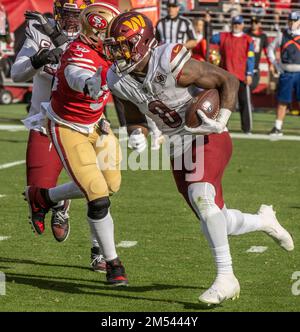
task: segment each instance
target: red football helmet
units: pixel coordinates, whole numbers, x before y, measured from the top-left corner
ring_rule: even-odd
[[[104,43],[105,53],[109,60],[115,62],[119,71],[128,73],[134,70],[135,67],[148,55],[151,50],[157,46],[157,41],[154,35],[154,28],[150,19],[142,13],[132,11],[121,14],[112,20],[108,27]]]
[[[54,0],[54,10],[55,20],[59,23],[60,27],[66,34],[70,38],[76,38],[80,30],[79,19],[80,12],[84,9],[90,4],[94,3],[94,0]]]

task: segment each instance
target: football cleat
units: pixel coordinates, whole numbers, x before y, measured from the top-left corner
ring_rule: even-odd
[[[59,242],[64,242],[68,237],[70,232],[69,217],[68,212],[70,207],[71,201],[69,200],[65,200],[62,205],[53,207],[52,208],[51,227],[54,238]]]
[[[102,273],[106,273],[107,271],[106,266],[106,262],[103,255],[101,255],[100,248],[98,247],[95,247],[91,248],[91,264],[90,264],[93,271]]]
[[[282,227],[278,221],[276,217],[276,212],[274,211],[272,206],[262,205],[261,206],[258,212],[258,213],[262,218],[263,223],[262,227],[262,231],[263,231],[268,235],[284,249],[288,251],[290,251],[294,250],[294,243],[292,237],[287,230]]]
[[[275,127],[273,127],[269,134],[271,136],[279,136],[279,137],[283,136],[283,132],[279,129],[278,129]]]
[[[49,207],[45,206],[47,205],[38,203],[43,201],[42,194],[40,188],[33,186],[27,186],[25,189],[25,193],[24,193],[26,201],[27,201],[29,209],[29,217],[30,223],[34,232],[40,235],[44,232],[45,228],[44,222],[45,218],[46,215],[49,210]]]
[[[118,257],[113,260],[107,262],[106,268],[107,270],[106,276],[108,284],[115,286],[126,286],[128,285],[128,281],[127,276],[125,273],[125,269]]]
[[[239,298],[240,290],[240,286],[238,281],[234,275],[227,276],[222,276],[217,278],[211,287],[198,297],[200,302],[208,306],[221,304],[224,301],[229,299],[234,300]]]

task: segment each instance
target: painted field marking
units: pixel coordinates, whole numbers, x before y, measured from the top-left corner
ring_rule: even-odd
[[[25,131],[27,130],[24,125],[0,125],[0,130],[5,131],[15,132],[20,131]]]
[[[133,247],[137,245],[138,242],[136,241],[121,241],[120,243],[116,245],[116,247],[127,248]]]
[[[249,248],[246,252],[251,253],[261,253],[265,252],[268,248],[269,247],[261,246],[253,246]]]
[[[7,195],[0,194],[0,198],[3,198],[7,196]]]
[[[253,134],[249,135],[240,133],[230,133],[230,136],[233,138],[243,139],[254,140],[259,140],[278,141],[300,141],[300,136],[284,135],[280,137],[276,137],[264,134]]]
[[[0,241],[8,240],[8,239],[12,237],[10,236],[0,236]]]
[[[25,160],[19,160],[21,161],[17,161],[13,162],[0,165],[0,170],[10,168],[18,165],[25,164]]]

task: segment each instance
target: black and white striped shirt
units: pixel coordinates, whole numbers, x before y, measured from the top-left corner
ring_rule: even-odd
[[[196,35],[191,21],[183,16],[179,15],[174,19],[169,18],[168,16],[158,21],[156,28],[156,37],[159,43],[178,43],[185,44],[189,40],[198,40]]]

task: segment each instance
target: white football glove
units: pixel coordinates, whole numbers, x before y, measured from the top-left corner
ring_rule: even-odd
[[[93,100],[98,100],[108,89],[107,85],[101,86],[102,82],[101,76],[102,68],[101,66],[100,66],[94,75],[86,80],[84,90],[83,90],[85,95],[89,95]]]
[[[128,145],[128,147],[138,152],[139,153],[141,153],[146,149],[147,145],[147,141],[145,136],[142,132],[141,128],[136,128],[131,134],[129,138]]]
[[[202,124],[196,128],[192,128],[185,126],[185,130],[193,134],[206,135],[208,135],[212,133],[222,133],[226,127],[226,126],[231,114],[231,111],[227,109],[223,108],[220,111],[218,116],[216,120],[210,119],[205,115],[205,113],[200,110],[197,111],[198,115],[201,119],[202,120]]]

